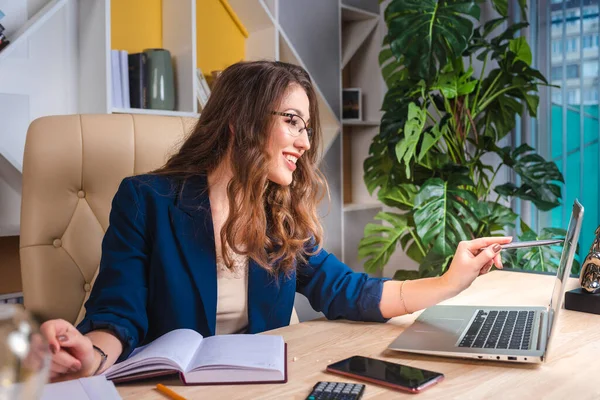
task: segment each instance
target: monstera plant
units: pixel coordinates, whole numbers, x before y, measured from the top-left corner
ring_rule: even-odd
[[[555,164],[544,159],[525,143],[515,148],[501,144],[516,126],[517,117],[526,113],[535,118],[539,104],[538,87],[548,84],[546,78],[532,66],[532,54],[526,39],[518,34],[527,25],[526,0],[519,0],[519,23],[509,23],[507,0],[492,0],[488,3],[498,14],[497,18],[479,24],[482,0],[392,0],[384,11],[388,31],[379,58],[382,74],[388,88],[382,107],[384,112],[378,135],[374,138],[364,165],[364,179],[369,191],[377,194],[379,200],[398,212],[379,212],[375,219],[384,223],[368,223],[359,247],[359,257],[365,259],[365,269],[370,273],[382,268],[396,249],[401,248],[411,258],[420,264],[418,271],[398,271],[395,277],[401,279],[440,275],[448,267],[459,241],[478,237],[508,234],[520,223],[521,240],[564,237],[564,230],[548,228],[536,233],[509,208],[512,199],[528,200],[544,212],[560,205],[562,175]],[[555,247],[538,247],[503,253],[505,265],[523,269],[555,270],[560,254]],[[502,167],[509,168],[519,179],[519,185],[510,182],[497,184],[496,177]]]

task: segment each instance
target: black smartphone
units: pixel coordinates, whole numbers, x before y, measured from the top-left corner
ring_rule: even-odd
[[[421,369],[400,364],[361,356],[354,356],[338,362],[328,365],[326,371],[346,376],[359,379],[389,387],[395,389],[405,391],[412,393],[418,393],[431,386],[443,380],[444,375],[440,373]]]

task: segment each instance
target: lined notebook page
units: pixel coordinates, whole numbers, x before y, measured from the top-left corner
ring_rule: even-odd
[[[204,338],[197,353],[188,370],[195,370],[212,366],[229,366],[264,369],[275,369],[283,372],[285,368],[284,340],[281,336],[241,334],[235,335],[220,335]]]
[[[171,360],[181,371],[185,370],[193,356],[203,339],[201,335],[194,330],[186,329],[177,329],[177,330],[166,333],[149,344],[136,349],[126,360],[112,366],[105,373],[108,377],[113,377],[118,371],[132,369],[128,367],[153,364],[156,368],[157,361],[163,359]]]

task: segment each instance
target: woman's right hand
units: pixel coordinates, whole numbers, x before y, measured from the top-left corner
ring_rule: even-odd
[[[40,331],[49,344],[50,350],[52,354],[52,360],[50,376],[51,381],[72,379],[82,377],[91,376],[95,371],[99,364],[91,340],[87,337],[81,334],[73,325],[63,319],[48,320],[40,326]]]
[[[512,241],[512,237],[485,237],[467,241],[461,241],[458,246],[447,272],[442,277],[450,287],[453,287],[458,293],[468,288],[475,279],[479,276],[488,272],[494,263],[498,269],[503,269],[500,253],[502,244],[506,244]]]

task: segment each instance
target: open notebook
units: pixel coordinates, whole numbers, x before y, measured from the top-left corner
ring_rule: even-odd
[[[178,329],[165,334],[147,345],[137,348],[128,359],[112,366],[104,374],[106,378],[118,382],[123,382],[175,373],[179,372],[182,381],[187,384],[252,383],[287,383],[287,357],[286,346],[282,336],[241,334],[235,335],[221,335],[204,338],[198,332],[188,329]]]

